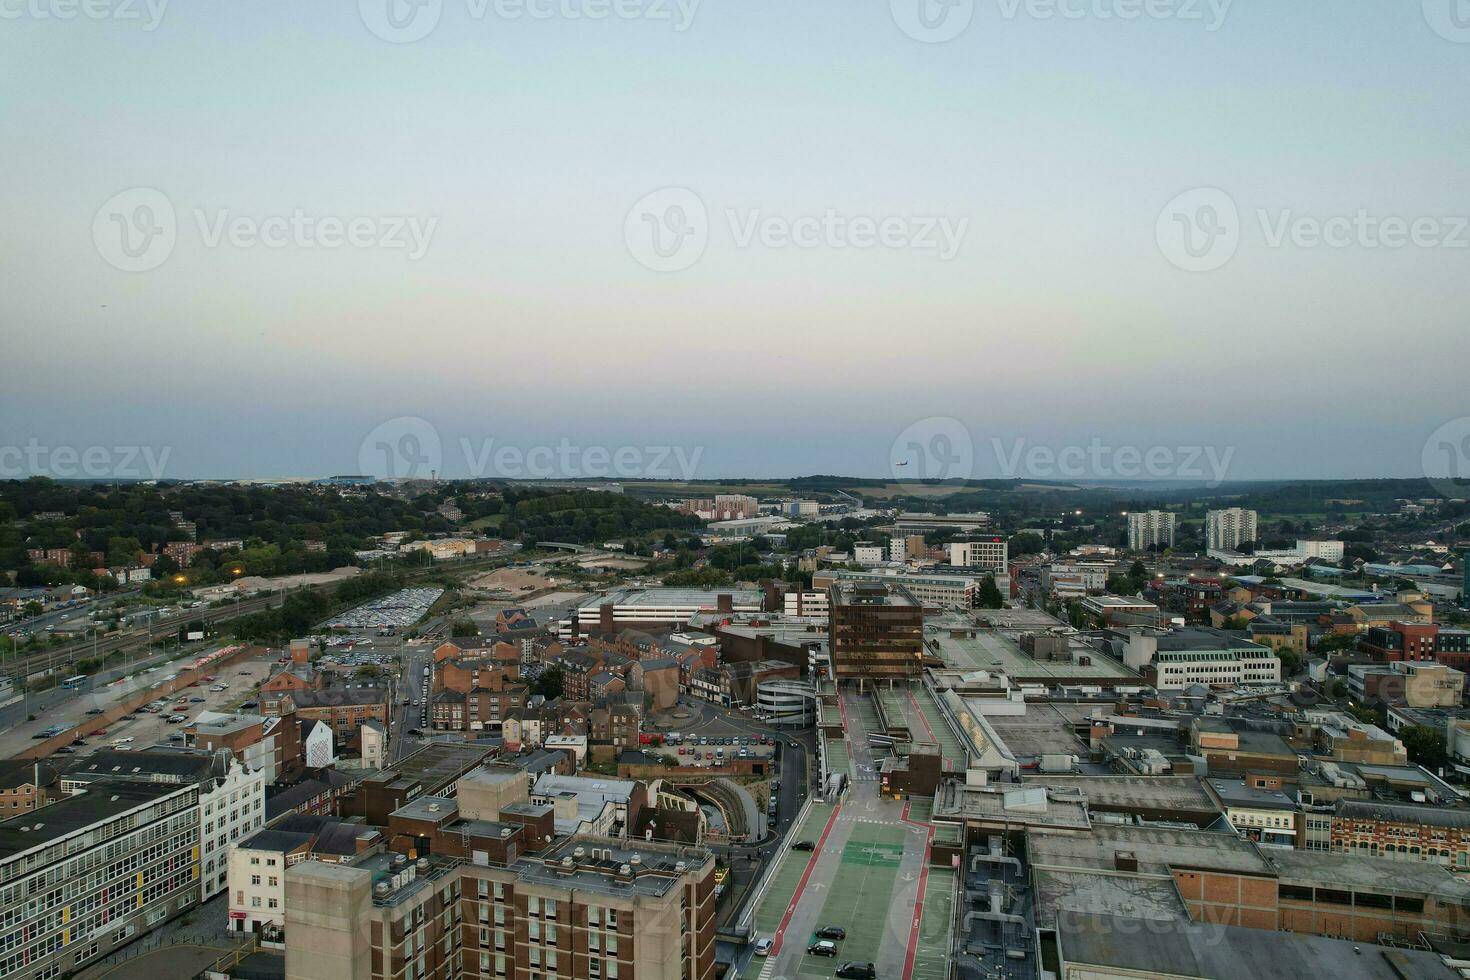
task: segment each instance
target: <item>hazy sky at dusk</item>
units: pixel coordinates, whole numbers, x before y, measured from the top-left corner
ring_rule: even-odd
[[[910,0],[683,0],[539,0],[539,18],[512,1],[426,0],[435,27],[409,44],[383,40],[386,0],[169,4],[152,30],[144,0],[96,0],[106,19],[57,19],[64,0],[0,0],[0,146],[4,147],[0,312],[8,364],[0,391],[0,447],[148,447],[169,452],[165,476],[255,477],[357,472],[383,423],[410,416],[431,425],[444,475],[469,475],[489,439],[496,446],[682,447],[702,476],[890,473],[895,439],[914,424],[924,444],[957,418],[973,446],[972,476],[1006,476],[994,446],[1207,447],[1231,453],[1228,477],[1415,475],[1430,431],[1469,410],[1465,378],[1470,340],[1470,166],[1470,36],[1429,2],[1156,2],[1165,17],[1111,18],[1131,0],[1065,0],[1072,16],[1038,17],[1054,5],[976,0],[967,27],[942,44],[916,40]],[[1237,238],[1225,256],[1180,250],[1170,203],[1198,187],[1218,190],[1184,200],[1201,235],[1222,227]],[[166,255],[117,251],[134,218],[158,231],[160,197],[174,213]],[[639,235],[689,230],[708,242],[664,272]],[[1362,213],[1340,245],[1314,242],[1311,223]],[[260,243],[298,212],[313,228],[274,247]],[[389,423],[380,435],[423,448],[421,423]],[[321,219],[360,226],[361,242],[335,245]],[[1393,225],[1418,223],[1418,241],[1387,248]],[[888,226],[892,241],[864,241],[863,223]]]

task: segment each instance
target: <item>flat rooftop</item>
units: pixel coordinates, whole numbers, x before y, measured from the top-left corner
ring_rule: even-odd
[[[1023,776],[1023,782],[1027,784],[1046,785],[1057,791],[1074,791],[1081,794],[1093,806],[1123,811],[1138,810],[1165,810],[1219,812],[1219,808],[1194,776],[1074,775],[1058,776],[1040,774]]]
[[[1009,784],[978,787],[951,781],[941,786],[934,803],[934,818],[1003,824],[1015,828],[1086,830],[1092,826],[1085,804],[1076,798],[1054,798],[1046,787]]]
[[[1171,828],[1097,824],[1089,835],[1035,832],[1028,837],[1028,856],[1033,867],[1080,870],[1115,873],[1117,853],[1127,852],[1135,856],[1140,874],[1167,875],[1170,868],[1195,868],[1274,876],[1274,870],[1251,843],[1232,834]]]
[[[1140,917],[1099,914],[1065,913],[1057,917],[1058,940],[1064,959],[1070,963],[1123,970],[1142,976],[1199,977],[1249,977],[1255,980],[1299,980],[1304,977],[1331,977],[1335,980],[1449,980],[1460,975],[1445,965],[1436,953],[1252,928],[1181,922],[1152,927],[1135,921]]]
[[[733,604],[760,607],[764,600],[763,592],[753,589],[707,589],[664,587],[650,588],[627,588],[614,590],[604,595],[593,595],[577,605],[577,611],[595,612],[603,605],[658,608],[672,607],[716,610],[721,595],[729,595]]]
[[[1410,896],[1433,896],[1443,901],[1470,906],[1470,881],[1460,877],[1445,866],[1416,861],[1403,861],[1346,854],[1277,848],[1262,851],[1282,880],[1300,883],[1309,882],[1338,889]]]
[[[1253,787],[1242,780],[1222,777],[1210,777],[1206,781],[1214,792],[1228,806],[1293,811],[1297,808],[1294,796],[1283,791]]]
[[[433,742],[379,772],[375,778],[391,781],[417,781],[430,790],[439,789],[454,781],[494,751],[493,747],[458,741],[454,742]]]
[[[593,892],[613,896],[640,895],[662,896],[681,884],[678,866],[682,863],[688,871],[699,870],[714,859],[712,853],[703,848],[651,842],[633,842],[578,834],[565,839],[540,856],[520,859],[511,867],[520,881]],[[621,869],[627,866],[632,875],[623,875]],[[562,863],[570,859],[570,868]]]
[[[0,822],[0,859],[38,847],[169,795],[194,788],[192,784],[100,780],[91,783],[85,790],[38,809]]]
[[[1172,879],[1153,876],[1113,875],[1095,872],[1032,868],[1036,922],[1038,928],[1051,928],[1062,913],[1122,913],[1134,918],[1164,921],[1189,921],[1188,912]]]
[[[1082,665],[1071,660],[1053,661],[1033,658],[1022,650],[1017,640],[1004,633],[989,630],[972,628],[958,637],[946,628],[925,629],[926,649],[942,658],[947,665],[962,669],[987,669],[1001,671],[1017,683],[1056,684],[1064,680],[1079,683],[1115,683],[1143,685],[1143,679],[1121,663],[1090,647],[1080,646],[1077,651],[1091,662]]]

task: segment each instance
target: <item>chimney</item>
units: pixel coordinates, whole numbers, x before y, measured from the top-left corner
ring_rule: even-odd
[[[1122,872],[1138,872],[1138,862],[1135,854],[1132,851],[1120,850],[1115,852],[1115,870]]]

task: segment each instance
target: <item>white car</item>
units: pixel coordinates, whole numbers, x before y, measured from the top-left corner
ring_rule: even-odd
[[[755,955],[760,956],[768,956],[773,947],[773,939],[767,937],[759,940],[755,945]]]

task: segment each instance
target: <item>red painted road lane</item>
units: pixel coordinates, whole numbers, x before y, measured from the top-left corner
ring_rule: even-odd
[[[926,831],[926,840],[908,946],[901,980],[911,980],[915,961],[923,909],[923,901],[927,885],[927,870],[935,827],[908,820],[910,803],[905,801],[902,821],[913,826],[925,827]]]
[[[769,955],[774,957],[780,953],[784,937],[784,930],[788,925],[812,873],[818,858],[841,810],[841,805],[838,805],[831,814],[821,836],[814,847],[803,875],[775,934],[773,947]]]

